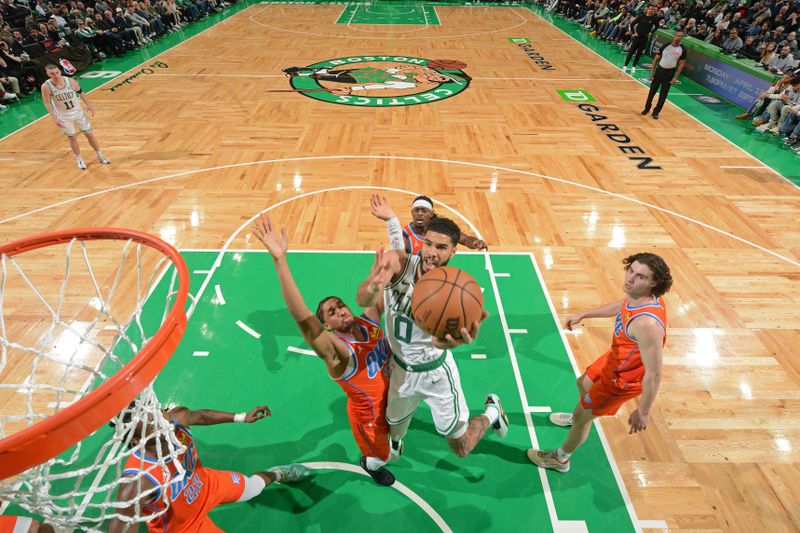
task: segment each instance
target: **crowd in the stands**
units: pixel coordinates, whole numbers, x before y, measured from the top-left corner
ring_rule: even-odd
[[[236,0],[100,0],[94,1],[32,0],[0,0],[0,102],[0,110],[37,90],[44,79],[43,64],[34,60],[47,56],[52,57],[64,50],[91,53],[91,61],[100,61],[111,56],[121,56],[132,50],[148,45],[166,34],[178,31],[186,25],[218,12]]]
[[[642,18],[653,16],[652,32],[660,28],[681,31],[688,37],[703,41],[717,47],[720,53],[756,62],[755,66],[780,77],[768,90],[760,95],[745,112],[736,118],[751,119],[758,132],[778,135],[800,155],[800,49],[796,35],[800,29],[800,0],[723,1],[703,0],[534,0],[540,4],[546,4],[547,10],[571,19],[586,28],[593,37],[617,44],[626,52],[636,41],[635,28],[643,28]]]

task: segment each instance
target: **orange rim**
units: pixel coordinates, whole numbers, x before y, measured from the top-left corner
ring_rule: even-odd
[[[188,269],[182,257],[175,248],[157,237],[133,230],[112,228],[88,228],[61,231],[21,239],[0,246],[0,255],[14,256],[31,250],[68,242],[72,240],[132,240],[161,252],[169,258],[177,270],[179,278],[177,296],[169,313],[160,328],[147,344],[118,372],[84,397],[55,414],[0,441],[0,479],[6,479],[41,463],[63,452],[105,424],[131,402],[157,375],[175,351],[185,331],[187,319],[185,309],[189,285]]]

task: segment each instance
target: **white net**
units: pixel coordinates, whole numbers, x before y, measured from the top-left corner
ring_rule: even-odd
[[[0,255],[0,439],[13,435],[51,416],[90,393],[132,360],[156,333],[169,312],[176,293],[177,270],[162,252],[131,240],[73,240],[12,256]],[[113,419],[113,427],[105,425],[57,456],[13,477],[0,481],[0,495],[4,514],[14,514],[20,507],[62,530],[105,531],[109,520],[116,517],[130,524],[145,521],[168,505],[168,491],[153,486],[149,479],[165,480],[159,469],[185,451],[162,412],[151,383],[128,408]],[[139,495],[129,501],[117,501],[120,483],[136,483]],[[173,462],[172,482],[184,474],[178,460]],[[124,478],[123,471],[127,463],[137,473]],[[130,459],[133,452],[148,461]],[[148,496],[152,497],[147,510],[142,507]],[[132,505],[132,517],[122,511]]]

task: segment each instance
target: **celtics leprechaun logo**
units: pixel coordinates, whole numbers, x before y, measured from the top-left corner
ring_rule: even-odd
[[[374,107],[406,106],[433,102],[454,96],[467,88],[471,79],[463,70],[467,64],[457,60],[431,60],[398,56],[354,56],[320,62],[304,67],[288,67],[282,70],[289,79],[293,91],[315,99],[337,104]]]

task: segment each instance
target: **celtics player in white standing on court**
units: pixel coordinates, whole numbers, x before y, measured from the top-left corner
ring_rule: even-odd
[[[82,91],[77,81],[63,76],[60,68],[53,64],[48,64],[45,69],[49,79],[42,84],[41,92],[45,107],[56,124],[67,136],[77,161],[77,167],[83,170],[87,168],[86,163],[82,157],[77,139],[77,129],[84,133],[91,146],[95,151],[98,161],[103,164],[110,164],[110,160],[102,154],[97,140],[93,133],[89,119],[81,106],[81,99],[89,112],[94,116],[94,108]]]
[[[363,282],[358,291],[358,304],[362,306],[376,305],[384,310],[385,328],[393,354],[393,359],[386,416],[390,427],[393,454],[398,455],[402,448],[402,441],[420,401],[424,401],[429,405],[437,432],[444,436],[453,452],[460,457],[468,455],[482,438],[490,426],[501,438],[507,434],[508,420],[497,395],[489,394],[485,403],[485,412],[470,419],[467,405],[461,386],[458,370],[449,348],[471,343],[477,337],[480,325],[477,321],[461,330],[461,338],[455,340],[449,333],[445,339],[437,339],[421,329],[414,321],[410,309],[414,285],[421,276],[433,269],[446,264],[454,256],[461,231],[454,222],[444,217],[436,217],[430,221],[420,255],[408,255],[402,250],[378,251],[382,266],[380,271]],[[395,216],[396,229],[389,234],[394,235],[400,228]],[[487,316],[485,310],[481,320]]]

